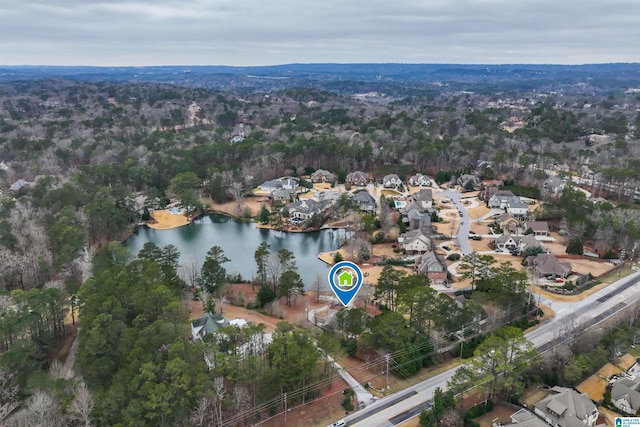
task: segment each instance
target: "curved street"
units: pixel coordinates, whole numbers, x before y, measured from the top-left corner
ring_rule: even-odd
[[[458,247],[463,256],[473,252],[469,241],[470,223],[470,217],[465,206],[460,202],[461,193],[451,190],[447,190],[436,194],[442,196],[450,198],[452,202],[456,207],[460,215],[460,222],[457,234],[457,239]]]

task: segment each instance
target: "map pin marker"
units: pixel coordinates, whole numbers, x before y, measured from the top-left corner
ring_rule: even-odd
[[[354,299],[360,288],[363,282],[363,275],[361,270],[355,263],[348,261],[342,261],[335,264],[331,269],[328,276],[329,283],[334,293],[343,304],[346,307]]]

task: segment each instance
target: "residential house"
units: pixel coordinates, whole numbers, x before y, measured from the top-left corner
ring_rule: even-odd
[[[311,182],[316,183],[330,183],[335,181],[336,180],[336,176],[332,173],[326,170],[322,169],[317,170],[311,174],[310,178]]]
[[[293,190],[297,192],[299,187],[300,187],[299,181],[297,178],[289,177],[279,178],[282,184],[282,188],[286,190]]]
[[[34,182],[30,182],[23,179],[19,179],[12,184],[9,189],[11,191],[17,191],[23,188],[30,188],[34,186],[35,184]]]
[[[414,186],[430,186],[431,184],[431,179],[427,176],[420,173],[414,175],[409,178],[409,185]]]
[[[313,217],[315,214],[319,214],[322,210],[322,205],[318,202],[312,199],[305,199],[303,200],[287,204],[286,207],[289,212],[289,219],[294,221],[297,220],[301,221],[303,220],[305,221]]]
[[[529,208],[527,204],[523,202],[518,196],[513,196],[508,202],[506,209],[507,213],[511,214],[515,216],[526,217],[529,215]]]
[[[528,205],[523,202],[518,196],[513,195],[510,191],[504,191],[504,193],[510,193],[512,194],[495,194],[488,200],[488,207],[492,209],[504,209],[509,214],[517,216],[528,216],[529,212]]]
[[[269,180],[271,181],[266,181],[258,186],[258,188],[262,191],[270,193],[275,190],[278,189],[282,189],[283,187],[282,183],[278,180]]]
[[[282,188],[278,188],[270,192],[269,198],[272,202],[277,201],[290,202],[296,198],[296,192],[291,190],[287,190]]]
[[[568,262],[561,262],[552,254],[548,254],[539,254],[534,257],[528,257],[526,261],[529,266],[533,267],[537,277],[564,278],[568,277],[572,271],[572,265]]]
[[[481,183],[481,181],[477,176],[468,174],[463,174],[456,180],[456,184],[464,188],[465,189],[471,188],[476,189]]]
[[[315,193],[315,197],[320,201],[335,201],[340,200],[341,196],[342,193],[337,191],[327,190],[329,191],[323,191],[317,192]]]
[[[512,423],[502,424],[501,427],[548,427],[548,424],[531,412],[524,408],[522,408],[510,416]]]
[[[447,266],[445,260],[433,251],[430,251],[423,254],[420,259],[417,268],[418,274],[427,275],[432,284],[443,285],[447,280]]]
[[[369,181],[369,179],[366,173],[359,171],[349,173],[346,177],[346,183],[358,186],[366,186]]]
[[[433,207],[433,193],[431,189],[421,189],[421,190],[413,194],[409,198],[418,204],[423,212]]]
[[[555,196],[560,195],[566,186],[566,182],[560,178],[556,176],[552,176],[545,180],[542,187],[543,192]]]
[[[483,190],[479,195],[480,199],[486,202],[494,195],[498,193],[500,191],[498,186],[485,186]]]
[[[581,394],[571,389],[557,386],[550,389],[553,393],[535,404],[535,413],[541,417],[550,425],[556,427],[570,427],[587,426],[591,427],[595,426],[599,413],[597,408],[587,394]]]
[[[402,240],[401,243],[406,252],[410,254],[420,253],[424,253],[432,249],[432,243],[430,238],[423,229],[416,229],[408,232],[402,237],[398,240]]]
[[[213,334],[222,328],[230,325],[229,321],[220,314],[211,314],[207,313],[202,317],[191,322],[191,334],[193,340],[203,340],[206,335]]]
[[[358,206],[361,211],[369,212],[374,213],[376,209],[376,202],[374,198],[366,191],[359,191],[353,195],[352,199]]]
[[[407,216],[403,218],[403,222],[407,224],[407,230],[412,231],[417,230],[423,228],[427,228],[431,226],[431,216],[427,213],[423,213],[416,209],[412,209],[407,212]]]
[[[505,233],[494,240],[496,248],[505,249],[511,252],[521,253],[522,252],[529,248],[539,247],[544,249],[544,247],[533,235],[515,236],[508,233]]]
[[[547,237],[549,236],[549,227],[547,221],[524,221],[524,229],[527,230],[531,229],[534,236]]]
[[[387,188],[397,188],[401,186],[402,185],[402,181],[401,180],[397,174],[390,174],[384,176],[382,182],[384,187]]]
[[[516,234],[520,221],[512,215],[508,214],[501,214],[494,219],[494,224],[498,225],[503,231],[503,233]]]
[[[488,198],[486,199],[488,207],[492,209],[504,209],[506,206],[509,198],[515,195],[509,190],[500,190],[496,187],[492,187],[497,191],[492,191]]]
[[[613,385],[611,391],[611,403],[617,408],[624,412],[624,413],[636,415],[640,409],[640,377],[636,376],[634,379],[624,378],[618,379]]]

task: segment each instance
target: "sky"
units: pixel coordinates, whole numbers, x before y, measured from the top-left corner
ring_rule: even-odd
[[[620,62],[640,62],[640,0],[220,0],[1,0],[0,5],[0,65],[86,65],[109,66],[182,65],[227,65],[236,66],[299,63],[444,63],[471,64],[538,63],[569,64]]]

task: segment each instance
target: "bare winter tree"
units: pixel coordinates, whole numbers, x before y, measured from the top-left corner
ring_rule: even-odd
[[[180,268],[182,277],[185,282],[191,288],[197,288],[200,282],[201,272],[201,267],[204,261],[203,257],[195,254],[189,254],[187,258]]]
[[[13,383],[13,379],[14,375],[0,369],[0,422],[6,418],[10,414],[19,406],[19,401],[18,397],[19,387]]]
[[[198,401],[197,405],[192,411],[190,416],[190,420],[193,426],[198,427],[205,427],[210,425],[210,414],[214,407],[214,403],[211,398],[207,396],[202,396]]]
[[[220,377],[216,377],[214,380],[213,389],[215,396],[215,409],[217,421],[218,425],[221,425],[223,420],[222,413],[223,402],[226,397],[226,387],[224,382],[224,378]]]
[[[68,408],[68,416],[71,421],[83,427],[92,427],[93,425],[90,416],[94,406],[94,401],[90,391],[86,385],[82,382],[75,388],[74,399]]]
[[[243,183],[236,181],[232,182],[227,191],[236,201],[236,205],[234,211],[237,216],[241,215],[243,210],[244,194]]]
[[[32,426],[62,427],[64,423],[58,404],[52,396],[48,392],[38,389],[34,393],[29,400],[25,416],[30,421]]]

